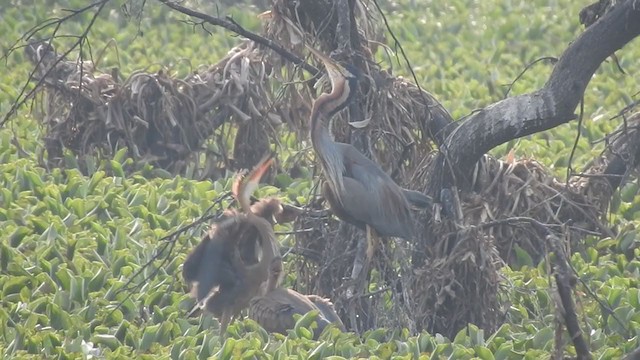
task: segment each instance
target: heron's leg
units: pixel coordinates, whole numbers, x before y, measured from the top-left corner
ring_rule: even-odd
[[[356,308],[358,303],[357,298],[354,297],[356,293],[363,293],[367,284],[367,277],[371,261],[377,245],[377,237],[374,229],[367,225],[366,226],[366,238],[359,241],[357,245],[355,258],[351,276],[352,282],[347,289],[347,299],[350,299],[348,312],[352,330],[359,334],[357,318],[357,312]]]
[[[375,230],[369,226],[368,225],[366,226],[367,238],[366,263],[367,267],[370,264],[376,249],[377,249],[379,239]]]
[[[348,303],[348,314],[351,328],[355,333],[359,333],[356,310],[355,288],[360,289],[360,281],[357,281],[362,277],[360,276],[363,272],[364,265],[364,260],[366,256],[366,241],[359,240],[357,245],[353,268],[352,269],[351,280],[346,292],[346,296]]]
[[[227,309],[225,309],[222,314],[220,322],[220,336],[223,340],[226,336],[226,330],[230,322],[231,318],[231,311]]]
[[[366,261],[368,254],[368,246],[369,240],[365,238],[364,241],[359,239],[356,249],[353,268],[352,269],[351,277],[354,281],[358,279],[363,271],[365,267]],[[368,230],[366,234],[369,234]]]
[[[365,281],[369,268],[370,263],[376,248],[377,238],[373,229],[368,225],[366,225],[366,238],[358,242],[351,277],[354,282],[358,287],[358,291],[362,291],[366,281]],[[353,286],[350,286],[347,294],[349,298],[354,295]]]

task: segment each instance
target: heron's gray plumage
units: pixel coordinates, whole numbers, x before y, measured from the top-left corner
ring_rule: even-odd
[[[266,330],[270,332],[277,332],[286,335],[286,330],[294,328],[296,321],[293,314],[304,315],[313,310],[318,310],[319,314],[316,318],[316,322],[318,326],[317,330],[314,335],[316,339],[321,334],[325,327],[333,322],[339,328],[344,331],[344,325],[336,313],[331,303],[327,300],[314,295],[303,295],[293,290],[279,287],[271,290],[263,296],[252,299],[249,309],[249,317],[256,321]]]
[[[336,112],[345,107],[352,94],[352,86],[357,80],[353,74],[333,62],[325,56],[310,48],[311,51],[322,59],[328,71],[332,87],[332,92],[322,94],[314,101],[311,112],[311,139],[314,150],[321,163],[326,183],[323,190],[334,214],[343,220],[364,229],[368,224],[378,235],[399,237],[409,239],[413,237],[413,219],[410,210],[410,203],[420,207],[428,207],[430,200],[426,195],[410,190],[403,189],[385,172],[375,162],[368,158],[350,144],[335,142],[323,122],[330,119]]]
[[[351,183],[345,194],[350,199],[343,199],[342,206],[355,218],[368,224],[375,229],[380,236],[394,236],[408,239],[412,237],[413,224],[409,204],[400,187],[374,162],[365,156],[350,144],[337,143],[336,144],[350,161],[345,162],[345,170],[343,175],[356,181]]]

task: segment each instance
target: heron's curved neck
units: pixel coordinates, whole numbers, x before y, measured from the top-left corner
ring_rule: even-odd
[[[313,103],[310,115],[311,137],[312,143],[320,140],[317,136],[326,136],[330,139],[329,133],[323,125],[323,121],[327,115],[326,105],[329,100],[330,95],[327,93],[322,93]]]
[[[314,104],[311,115],[311,139],[313,147],[321,158],[323,154],[328,149],[333,148],[333,144],[334,142],[331,137],[327,128],[323,123],[326,115],[325,114],[322,105],[317,105],[318,104],[317,100]]]
[[[279,287],[281,283],[282,277],[282,260],[279,256],[273,259],[273,260],[270,266],[268,279],[266,287],[266,291],[267,293]]]
[[[281,256],[276,237],[271,224],[266,220],[258,216],[251,212],[247,212],[246,215],[248,221],[255,226],[261,240],[262,253],[261,268],[266,270],[270,268],[273,261]]]
[[[314,102],[311,113],[311,137],[312,145],[321,163],[327,181],[331,184],[334,189],[343,189],[342,175],[344,171],[343,157],[339,150],[338,145],[332,138],[327,128],[323,123],[323,120],[328,120],[333,113],[327,114],[326,107],[327,102],[325,98],[331,95],[324,93]]]

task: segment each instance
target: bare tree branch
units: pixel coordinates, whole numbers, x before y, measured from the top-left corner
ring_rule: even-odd
[[[592,358],[588,345],[584,338],[583,333],[580,327],[572,295],[572,287],[576,281],[571,271],[565,251],[560,243],[560,239],[547,227],[535,219],[531,219],[530,224],[539,232],[546,235],[547,242],[555,255],[553,259],[555,277],[557,286],[557,291],[560,298],[560,312],[564,318],[565,324],[575,348],[577,356],[579,360]]]
[[[576,281],[572,278],[567,259],[564,251],[559,243],[559,239],[554,235],[547,231],[547,239],[555,255],[554,260],[555,277],[557,285],[557,290],[561,300],[562,306],[561,312],[564,318],[567,329],[575,348],[578,359],[591,359],[592,357],[587,343],[584,338],[582,330],[580,328],[574,302],[572,296],[572,283]]]
[[[87,36],[101,12],[110,0],[100,0],[79,9],[64,9],[70,14],[60,18],[50,18],[35,26],[22,36],[7,52],[2,58],[6,58],[14,51],[21,47],[16,45],[22,40],[28,40],[39,34],[43,30],[51,26],[55,27],[49,40],[48,46],[51,46],[51,41],[56,35],[62,23],[73,17],[84,13],[91,9],[96,8],[95,12],[88,24],[72,46],[60,56],[56,58],[39,79],[36,76],[43,58],[38,58],[36,64],[30,73],[28,78],[21,89],[16,99],[9,110],[0,122],[1,128],[17,111],[23,105],[37,92],[44,83],[48,76],[62,60],[78,47],[82,50],[83,43],[87,40]],[[32,80],[38,80],[35,86],[29,91],[26,90]],[[82,86],[81,81],[77,92],[80,93]],[[79,61],[82,62],[82,51],[80,51]]]
[[[441,161],[435,161],[436,169],[434,179],[443,179],[438,183],[431,184],[431,193],[438,193],[443,184],[450,184],[456,179],[464,184],[468,183],[469,175],[475,164],[483,154],[497,146],[511,140],[553,128],[577,118],[574,112],[591,78],[602,62],[613,53],[628,43],[640,34],[640,8],[634,0],[627,0],[620,2],[598,21],[587,29],[570,45],[561,57],[544,87],[534,92],[506,99],[491,105],[468,117],[450,132],[441,150]],[[454,169],[454,174],[448,171],[446,162],[451,162]]]
[[[315,76],[315,75],[319,74],[319,70],[294,54],[290,52],[280,45],[273,41],[249,31],[240,26],[238,23],[229,20],[225,20],[205,14],[183,6],[169,0],[157,0],[161,3],[176,11],[201,20],[213,25],[222,27],[237,34],[245,37],[259,44],[271,49],[288,61],[292,63],[300,66]]]
[[[348,0],[335,0],[334,6],[337,13],[338,22],[336,32],[336,42],[338,45],[337,51],[344,53],[350,57],[353,51],[352,47],[351,30],[351,11]]]

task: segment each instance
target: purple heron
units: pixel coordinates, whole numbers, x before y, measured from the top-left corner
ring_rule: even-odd
[[[286,334],[287,329],[292,329],[296,322],[293,315],[298,314],[303,315],[313,310],[318,310],[316,321],[319,330],[315,333],[316,338],[328,324],[333,323],[344,332],[344,326],[334,309],[333,304],[327,299],[314,295],[304,295],[290,289],[283,288],[281,284],[283,272],[283,265],[281,256],[274,256],[271,262],[268,274],[268,280],[261,291],[262,295],[251,299],[249,307],[249,317],[261,325],[266,331]],[[247,186],[256,187],[262,175],[269,167],[272,160],[268,158],[258,165],[252,174]],[[257,214],[252,213],[248,206],[250,191],[239,192],[246,196],[238,198],[242,208],[247,212],[247,218],[257,217]],[[270,234],[263,234],[262,239],[271,239],[274,243],[273,248],[277,248],[275,237],[270,227]],[[258,231],[265,232],[267,228],[261,227]]]
[[[357,70],[349,66],[345,68],[315,49],[307,48],[323,62],[331,83],[331,92],[321,94],[313,103],[310,116],[310,134],[313,147],[322,167],[325,180],[323,187],[323,194],[334,214],[342,220],[366,231],[367,243],[358,245],[351,279],[358,279],[371,260],[374,250],[374,237],[377,235],[385,237],[397,237],[411,240],[413,236],[413,219],[409,205],[426,208],[432,204],[431,198],[419,192],[402,188],[372,160],[367,157],[352,145],[334,141],[323,121],[327,121],[338,112],[345,108],[353,94],[357,81]]]

